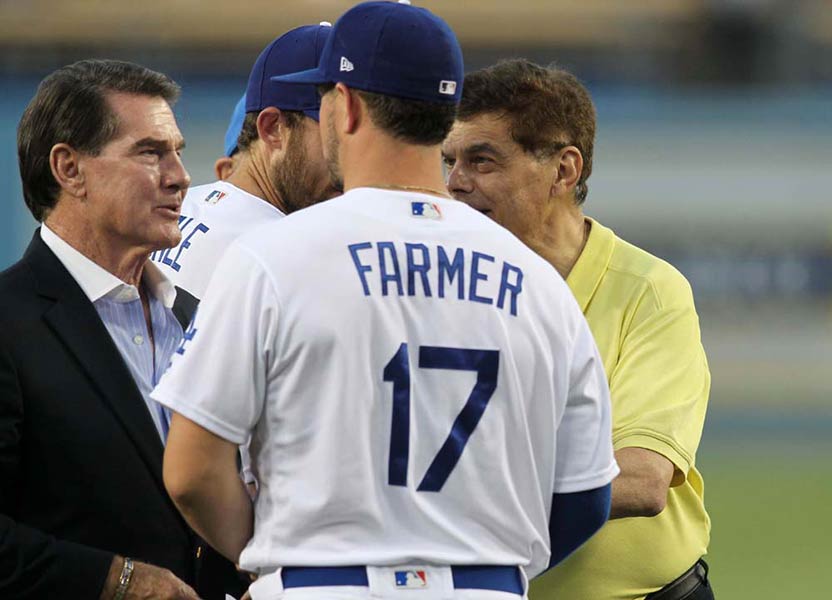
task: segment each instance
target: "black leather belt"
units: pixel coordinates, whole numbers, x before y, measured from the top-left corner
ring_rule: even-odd
[[[707,581],[708,568],[706,563],[700,559],[696,564],[678,578],[659,590],[646,596],[644,600],[681,600],[687,597],[689,594]]]

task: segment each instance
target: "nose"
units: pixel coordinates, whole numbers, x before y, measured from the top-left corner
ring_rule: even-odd
[[[460,163],[462,161],[457,161],[448,173],[447,186],[449,192],[456,198],[470,194],[474,190],[473,180],[469,177]]]
[[[163,174],[162,185],[174,191],[184,191],[190,186],[191,178],[185,167],[180,155],[176,152],[170,152],[166,161]]]

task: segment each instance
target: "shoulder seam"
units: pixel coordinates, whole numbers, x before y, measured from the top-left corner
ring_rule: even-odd
[[[655,283],[652,277],[634,272],[630,270],[611,266],[608,266],[607,270],[632,277],[645,282],[650,289],[657,305],[658,310],[663,310],[663,303]]]

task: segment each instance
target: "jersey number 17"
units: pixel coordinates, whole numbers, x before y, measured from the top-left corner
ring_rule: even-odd
[[[439,492],[456,465],[471,435],[478,424],[497,386],[499,362],[499,351],[428,346],[419,346],[419,368],[474,371],[477,375],[476,382],[465,404],[455,420],[448,436],[430,465],[416,491]],[[406,486],[409,455],[410,417],[410,373],[408,343],[402,343],[396,353],[384,368],[383,381],[393,383],[392,422],[388,474],[388,485]]]

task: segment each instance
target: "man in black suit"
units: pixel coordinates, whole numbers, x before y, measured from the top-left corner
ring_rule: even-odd
[[[181,341],[182,329],[172,311],[174,288],[146,259],[152,251],[177,245],[179,208],[190,180],[179,156],[184,143],[171,110],[180,88],[166,76],[133,64],[114,61],[81,61],[52,73],[40,85],[18,128],[18,150],[25,202],[41,224],[23,258],[0,276],[0,598],[141,599],[196,599],[192,583],[204,598],[225,598],[221,584],[200,585],[204,575],[215,576],[218,568],[203,565],[206,555],[168,497],[162,482],[162,459],[169,415],[148,396]]]

